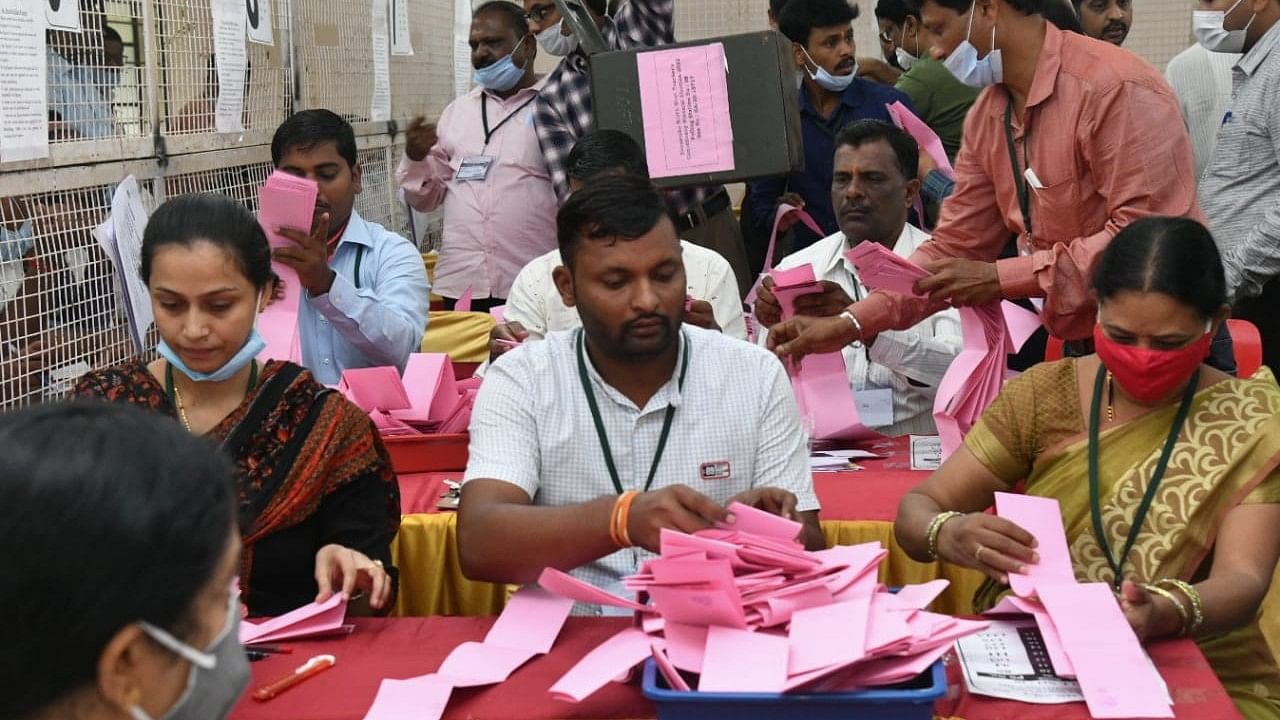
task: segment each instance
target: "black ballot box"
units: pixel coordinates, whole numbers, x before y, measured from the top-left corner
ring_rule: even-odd
[[[794,68],[789,41],[776,31],[763,31],[639,49],[605,52],[590,56],[595,128],[622,130],[646,148],[654,183],[660,187],[725,184],[801,171],[805,167]],[[676,78],[670,61],[672,50],[703,48],[707,57],[718,57],[717,43],[723,47],[724,74],[731,128],[732,162],[727,162],[729,136],[724,127],[709,127],[708,105],[713,104],[705,84],[721,82],[707,74],[709,62],[687,77]],[[726,162],[706,164],[687,173],[678,161],[673,168],[655,159],[655,150],[646,143],[646,116],[652,133],[663,110],[668,120],[681,126],[658,139],[665,147],[669,141],[675,155],[691,133],[695,141],[713,133],[722,138],[720,155]],[[645,75],[646,89],[641,89],[642,63],[652,68],[660,56],[641,57],[650,53],[664,53],[662,71]]]

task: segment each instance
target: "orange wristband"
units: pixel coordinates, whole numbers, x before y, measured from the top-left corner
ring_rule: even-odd
[[[611,514],[610,529],[611,539],[620,548],[626,548],[632,546],[627,527],[630,507],[633,500],[638,493],[634,491],[627,491],[617,497]]]

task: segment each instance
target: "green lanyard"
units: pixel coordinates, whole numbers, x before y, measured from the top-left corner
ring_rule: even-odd
[[[1191,377],[1153,475],[1146,489],[1118,560],[1114,557],[1103,526],[1100,502],[1099,475],[1099,430],[1101,401],[1106,372],[1105,366],[1100,365],[1096,378],[1090,417],[1088,454],[1089,470],[1089,487],[1092,523],[1095,536],[1104,556],[1115,575],[1114,584],[1117,590],[1124,578],[1122,572],[1124,563],[1142,528],[1158,488],[1166,471],[1174,447],[1187,418],[1198,385],[1199,368]]]
[[[619,495],[624,492],[612,454],[607,434],[591,384],[586,365],[584,346],[584,332],[579,328],[577,339],[578,368],[580,381],[588,402],[589,407],[608,471],[616,491]],[[646,493],[651,486],[665,449],[675,413],[675,405],[669,405],[666,411],[663,425],[653,460],[643,489]],[[691,351],[689,339],[684,337],[685,351],[683,355],[678,383],[678,387],[682,392]]]
[[[1028,184],[1023,175],[1022,167],[1018,160],[1013,138],[1012,119],[1013,100],[1011,94],[1007,94],[1007,104],[1004,119],[1005,137],[1013,174],[1013,178],[1017,191],[1020,209],[1023,217],[1026,233],[1029,239],[1032,232],[1032,224]],[[1024,129],[1024,155],[1029,156],[1029,130]]]

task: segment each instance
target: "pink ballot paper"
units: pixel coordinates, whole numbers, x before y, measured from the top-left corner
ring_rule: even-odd
[[[347,603],[340,594],[336,594],[321,604],[312,603],[281,616],[258,623],[242,621],[239,630],[239,636],[241,644],[265,643],[341,630],[345,616]]]
[[[997,492],[995,496],[996,511],[999,516],[1018,525],[1036,538],[1039,562],[1027,566],[1028,574],[1009,573],[1010,586],[1018,596],[1029,597],[1037,595],[1037,587],[1046,584],[1071,584],[1076,582],[1067,544],[1058,500],[1052,498]]]
[[[607,605],[641,611],[649,610],[645,606],[635,602],[612,594],[561,571],[551,568],[545,568],[539,578],[538,585],[549,591],[576,601],[591,604]]]
[[[258,221],[266,233],[272,249],[294,246],[293,242],[279,233],[277,228],[288,228],[311,233],[318,192],[317,183],[276,170],[259,190],[259,204]],[[297,327],[302,291],[296,271],[281,262],[272,262],[273,270],[284,284],[284,299],[274,300],[260,316],[258,327],[267,344],[258,359],[276,359],[301,362],[301,349]]]
[[[358,406],[367,412],[377,410],[386,412],[411,407],[398,371],[393,367],[371,367],[369,368],[353,368],[343,371],[341,378],[345,394]]]
[[[813,218],[806,211],[785,203],[779,205],[775,213],[775,217],[765,257],[765,264],[762,272],[746,296],[745,303],[753,309],[764,277],[773,273],[773,260],[777,239],[782,221],[790,215],[795,215],[798,221],[802,223],[819,236],[825,236],[826,234]]]
[[[735,169],[735,161],[727,79],[728,68],[723,43],[711,43],[704,45],[642,52],[636,56],[646,155],[651,177],[658,178],[729,171]]]
[[[886,105],[886,109],[894,123],[911,135],[918,143],[922,151],[927,153],[939,170],[949,178],[954,178],[954,171],[940,139],[937,134],[899,101]]]
[[[864,241],[845,253],[845,257],[854,265],[863,284],[875,290],[884,290],[919,297],[914,290],[915,282],[931,274],[909,260],[898,255],[881,244],[870,241]]]
[[[550,695],[554,698],[572,702],[579,702],[609,683],[623,676],[652,653],[651,639],[639,628],[629,628],[622,631],[591,651],[575,666],[549,689]]]
[[[735,501],[726,508],[733,520],[727,523],[721,523],[721,527],[795,542],[801,532],[802,524]]]
[[[409,718],[437,719],[442,717],[453,690],[453,686],[448,679],[435,674],[431,674],[404,680],[383,679],[372,705],[364,716],[364,720],[402,720]]]
[[[402,383],[409,401],[405,408],[392,413],[392,417],[409,422],[445,422],[457,409],[463,398],[458,388],[452,361],[445,353],[412,353],[406,365]]]
[[[1040,598],[1058,630],[1064,648],[1074,668],[1091,717],[1101,719],[1124,718],[1174,718],[1166,687],[1157,670],[1147,659],[1111,588],[1104,583],[1072,584],[1039,586]]]

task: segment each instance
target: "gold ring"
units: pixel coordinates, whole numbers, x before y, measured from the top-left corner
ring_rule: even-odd
[[[382,561],[377,559],[372,559],[372,566],[376,566],[377,568],[381,569],[385,566]]]
[[[982,552],[987,549],[984,545],[979,544],[976,549],[974,555],[976,561],[981,564],[986,564],[982,562],[981,556]]]

